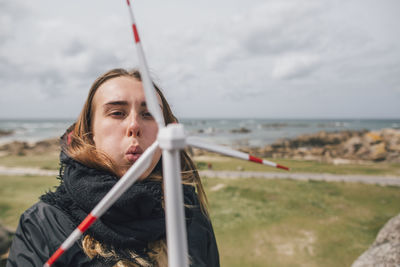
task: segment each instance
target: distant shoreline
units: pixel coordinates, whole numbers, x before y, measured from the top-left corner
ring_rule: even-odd
[[[239,146],[230,146],[234,149],[238,149],[263,158],[279,158],[309,160],[337,164],[344,164],[364,162],[379,162],[400,163],[400,129],[395,129],[386,128],[377,131],[359,130],[345,130],[332,132],[322,131],[315,133],[308,133],[300,135],[294,138],[280,138],[271,144],[264,144],[257,147],[252,147],[245,143],[239,144]],[[0,156],[14,155],[18,156],[33,155],[51,153],[59,153],[59,138],[51,138],[34,143],[20,142],[13,142],[0,145]],[[190,149],[192,155],[201,155],[208,152],[196,149]]]
[[[301,135],[316,133],[320,131],[330,132],[348,130],[352,131],[357,130],[378,130],[386,128],[400,129],[400,119],[392,119],[388,118],[378,119],[362,118],[364,119],[335,119],[331,118],[323,119],[314,119],[308,118],[304,119],[288,118],[281,119],[255,118],[181,118],[180,121],[183,124],[188,135],[195,136],[212,143],[231,146],[236,148],[243,147],[261,147],[273,143],[279,139],[284,138],[294,138]],[[32,143],[61,136],[64,132],[75,120],[67,117],[59,119],[55,118],[44,119],[40,118],[29,119],[19,118],[14,119],[4,118],[0,120],[0,131],[12,131],[12,134],[0,135],[0,145],[16,141]]]

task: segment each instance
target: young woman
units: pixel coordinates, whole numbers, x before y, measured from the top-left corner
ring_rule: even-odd
[[[144,93],[139,72],[114,69],[99,77],[92,86],[82,111],[77,121],[61,139],[62,149],[61,153],[60,184],[54,192],[49,192],[41,197],[40,201],[30,208],[22,215],[10,252],[7,266],[42,266],[51,255],[129,168],[156,139],[158,128],[156,122],[147,109]],[[89,228],[80,241],[76,243],[52,266],[167,266],[167,255],[162,180],[162,169],[161,150],[154,154],[150,167],[141,175],[140,180],[127,190],[117,202],[98,220]],[[195,166],[185,151],[181,153],[181,160],[190,266],[220,266],[217,246],[211,223],[208,216],[205,193]],[[178,122],[160,90],[155,85],[158,95],[158,99],[166,124]]]

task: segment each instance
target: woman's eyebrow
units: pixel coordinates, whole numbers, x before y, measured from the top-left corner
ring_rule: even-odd
[[[128,101],[120,100],[116,100],[114,101],[110,101],[104,104],[103,107],[106,109],[112,106],[127,106],[129,105]],[[140,107],[148,108],[147,107],[147,105],[145,101],[143,101],[140,103]],[[163,108],[161,104],[160,103],[159,105],[162,110]]]
[[[108,106],[124,106],[128,105],[128,102],[126,101],[121,101],[117,100],[115,101],[111,101],[104,104],[103,106],[107,107]]]

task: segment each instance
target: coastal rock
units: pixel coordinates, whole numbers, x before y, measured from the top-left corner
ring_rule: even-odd
[[[11,142],[0,146],[0,151],[4,155],[11,155],[18,156],[35,155],[40,154],[57,153],[58,155],[60,148],[59,141],[58,137],[54,139],[49,139],[30,144],[26,142],[16,141]]]
[[[379,232],[376,239],[368,250],[363,253],[353,264],[352,267],[392,266],[400,266],[400,214],[388,221],[385,225]]]
[[[2,261],[6,259],[8,251],[11,245],[13,234],[14,236],[14,231],[10,230],[9,228],[5,227],[1,224],[0,225],[0,257]]]
[[[252,131],[244,127],[242,127],[238,129],[233,129],[229,131],[232,133],[248,133]]]
[[[387,145],[388,151],[400,151],[400,132],[399,130],[389,129],[385,129],[382,131],[382,135],[384,139],[384,140],[388,140],[388,144]]]
[[[309,147],[323,147],[329,145],[335,145],[339,144],[345,140],[347,140],[353,133],[348,131],[342,132],[328,133],[324,131],[321,131],[315,134],[311,134],[303,135],[289,141],[288,143],[290,148]]]
[[[377,144],[383,141],[383,139],[381,135],[377,132],[369,132],[364,135],[364,137],[365,141],[371,144]]]
[[[0,146],[0,151],[3,151],[10,155],[16,155],[21,156],[25,155],[25,151],[30,148],[29,144],[26,142],[13,141],[13,142]]]
[[[386,159],[387,153],[384,143],[377,143],[379,144],[375,144],[370,147],[369,156],[368,154],[369,159],[373,160],[374,161],[382,161]]]
[[[379,131],[373,131],[369,132],[365,130],[357,131],[327,132],[323,131],[313,134],[308,134],[299,136],[293,139],[285,139],[279,140],[273,144],[264,147],[257,150],[251,151],[255,154],[262,157],[283,158],[289,158],[307,160],[313,160],[323,162],[338,164],[365,161],[370,161],[377,162],[382,161],[396,163],[400,163],[400,131],[393,129],[384,129]]]
[[[13,134],[15,132],[12,130],[4,130],[0,129],[0,137],[4,136],[8,136]]]
[[[363,146],[361,137],[359,136],[356,136],[352,137],[345,142],[343,144],[341,148],[344,155],[351,155],[357,153],[362,146]]]
[[[59,139],[55,138],[57,139],[50,139],[37,142],[32,148],[33,152],[36,154],[41,154],[46,153],[50,151],[58,151],[60,144]]]
[[[274,150],[271,146],[267,146],[262,148],[261,148],[257,150],[250,151],[251,154],[258,154],[258,155],[260,154],[264,156],[265,157],[272,157],[272,155],[274,151]]]
[[[273,128],[277,129],[285,127],[289,126],[288,125],[287,123],[265,123],[267,124],[262,124],[261,127],[264,128]]]
[[[324,153],[321,161],[327,163],[333,163],[333,159],[334,160],[332,156],[330,151],[328,150],[327,149]]]

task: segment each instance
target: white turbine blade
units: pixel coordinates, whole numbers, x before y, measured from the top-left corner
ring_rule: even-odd
[[[249,154],[228,148],[218,145],[213,144],[205,143],[195,138],[191,137],[187,137],[186,141],[188,145],[198,148],[214,152],[241,159],[269,166],[286,170],[289,170],[289,168],[279,164],[270,161],[255,157]]]
[[[146,59],[140,40],[134,16],[131,5],[129,0],[127,0],[127,3],[131,20],[133,33],[138,55],[139,63],[139,67],[141,75],[142,83],[144,88],[146,99],[146,103],[148,109],[155,119],[160,129],[164,127],[165,125],[161,107],[160,107],[155,89],[151,80]]]

